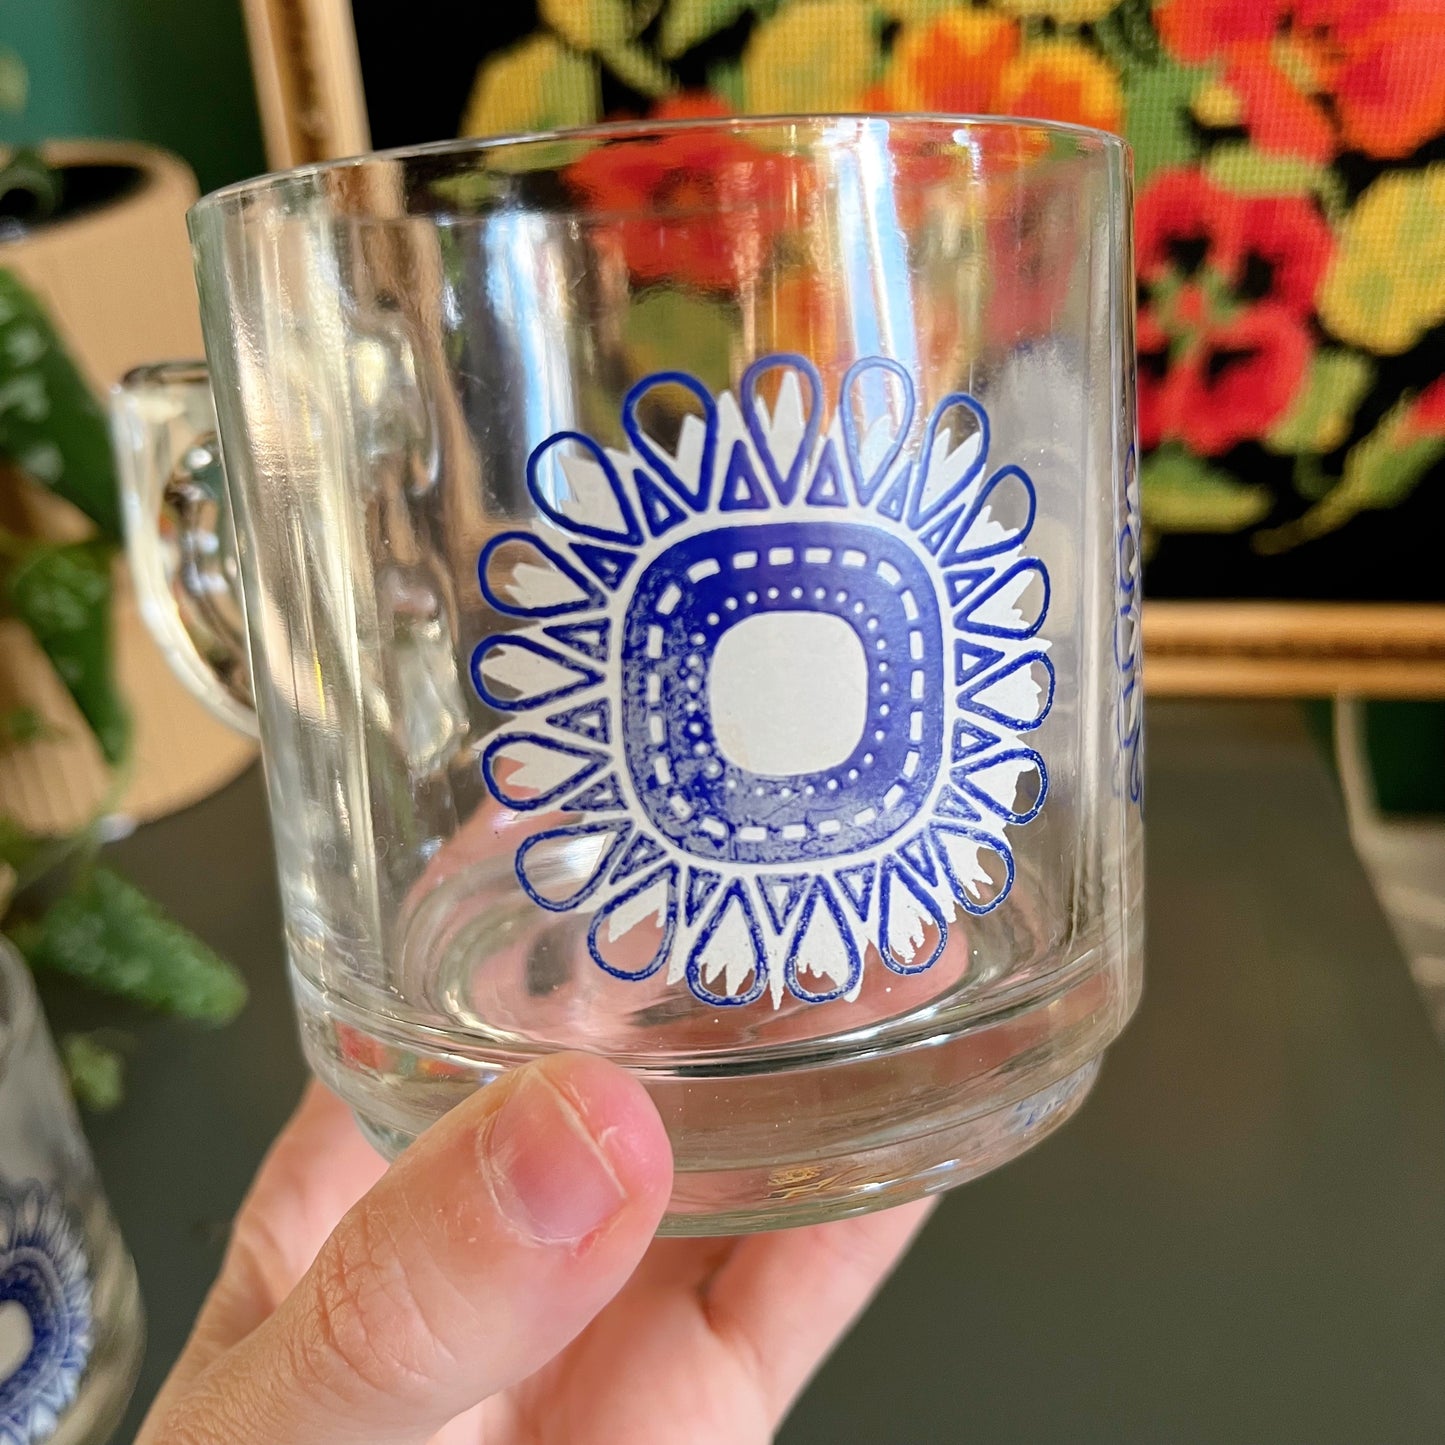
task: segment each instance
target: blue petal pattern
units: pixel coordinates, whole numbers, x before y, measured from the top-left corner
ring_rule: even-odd
[[[32,1179],[14,1186],[0,1182],[0,1308],[23,1310],[30,1336],[29,1348],[0,1381],[0,1445],[40,1445],[54,1434],[62,1415],[75,1399],[92,1347],[92,1299],[90,1269],[81,1228],[59,1196]]]
[[[528,457],[527,486],[541,515],[570,539],[555,549],[523,532],[492,540],[478,561],[483,594],[496,609],[536,625],[479,641],[473,683],[488,705],[529,719],[499,729],[482,752],[482,779],[496,798],[516,810],[557,809],[558,823],[518,846],[516,875],[529,896],[551,912],[593,907],[587,946],[597,966],[618,979],[649,979],[668,963],[702,1004],[723,1008],[788,997],[812,1004],[857,995],[870,948],[893,973],[921,974],[940,958],[955,916],[989,914],[1012,890],[1016,865],[1006,832],[1036,818],[1049,792],[1043,752],[1020,741],[1050,717],[1057,681],[1042,630],[1050,605],[1049,569],[1023,551],[1038,510],[1033,480],[1018,465],[993,466],[989,413],[974,396],[954,391],[920,417],[914,376],[894,358],[867,356],[849,366],[830,414],[816,365],[798,354],[759,357],[742,374],[734,402],[683,371],[659,371],[632,384],[620,408],[625,454],[572,430],[551,435]],[[782,777],[748,771],[716,721],[714,649],[741,622],[805,612],[845,624],[859,645],[861,737],[845,761]],[[1127,511],[1119,533],[1119,620],[1115,648],[1121,678],[1137,664],[1137,514]],[[526,544],[554,576],[530,609],[495,573],[505,543]],[[1119,724],[1125,788],[1137,792],[1137,692],[1121,679]],[[544,685],[524,668],[486,669],[510,645],[553,665]],[[1036,771],[1038,791],[1020,808],[991,768]],[[680,411],[677,451],[669,452],[648,430],[643,417]],[[902,957],[888,945],[901,908],[918,922]],[[522,783],[507,762],[533,764]],[[618,915],[636,920],[613,940]]]

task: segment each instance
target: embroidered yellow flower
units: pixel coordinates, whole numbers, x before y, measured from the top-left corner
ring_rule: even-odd
[[[745,107],[750,113],[775,114],[849,109],[873,78],[878,58],[878,37],[874,8],[862,0],[807,0],[782,9],[756,28],[741,59]]]
[[[550,34],[540,32],[489,58],[479,70],[461,122],[460,135],[483,137],[528,130],[581,125],[598,119],[601,108],[600,83],[596,65],[590,58],[576,53]]]
[[[963,9],[946,14],[930,24],[907,26],[898,37],[883,90],[890,109],[952,113],[983,113],[993,109],[990,103],[1002,72],[1019,50],[1019,26],[1007,17],[975,9]]]
[[[1387,173],[1368,188],[1340,228],[1336,255],[1319,297],[1319,314],[1331,331],[1341,339],[1380,354],[1399,354],[1417,343],[1425,333],[1445,319],[1445,164],[1434,164],[1421,171]]]
[[[1224,128],[1240,125],[1244,110],[1236,92],[1220,82],[1209,82],[1200,87],[1193,99],[1191,108],[1196,118],[1204,125],[1211,128]]]
[[[1007,16],[975,8],[952,11],[929,24],[906,27],[896,42],[887,78],[870,99],[886,108],[961,114],[1009,114],[1077,123],[1118,131],[1123,122],[1123,98],[1116,74],[1106,61],[1081,43],[1066,38],[1025,43],[1019,22]]]
[[[538,0],[538,12],[542,20],[561,38],[576,49],[604,51],[621,45],[631,38],[632,18],[625,0]]]
[[[1093,51],[1073,40],[1040,41],[1029,46],[1003,71],[995,98],[995,108],[1002,113],[1074,122],[1116,132],[1123,127],[1123,97],[1113,69]]]

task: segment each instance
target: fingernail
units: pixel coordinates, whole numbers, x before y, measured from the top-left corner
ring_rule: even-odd
[[[545,1076],[529,1066],[517,1080],[492,1122],[484,1147],[487,1176],[500,1211],[520,1234],[539,1243],[555,1244],[579,1241],[605,1224],[620,1210],[627,1197],[603,1152],[575,1108]]]

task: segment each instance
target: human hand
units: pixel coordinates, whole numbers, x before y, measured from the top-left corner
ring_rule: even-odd
[[[671,1155],[661,1121],[638,1082],[594,1056],[562,1054],[528,1065],[472,1096],[432,1127],[388,1169],[363,1140],[344,1104],[315,1084],[270,1153],[237,1220],[231,1246],[190,1341],[148,1416],[136,1445],[621,1445],[748,1445],[769,1440],[808,1378],[897,1260],[928,1211],[926,1203],[832,1224],[740,1239],[653,1240],[671,1188]]]

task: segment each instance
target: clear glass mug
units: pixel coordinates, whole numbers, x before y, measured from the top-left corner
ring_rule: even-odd
[[[635,125],[390,153],[267,177],[208,196],[191,213],[209,369],[160,366],[130,377],[115,405],[136,581],[158,635],[203,700],[262,738],[292,972],[307,1057],[390,1154],[468,1092],[532,1056],[569,1047],[605,1053],[643,1080],[668,1124],[679,1170],[667,1230],[715,1234],[837,1217],[948,1187],[1016,1155],[1073,1112],[1138,999],[1141,947],[1134,368],[1128,150],[1114,137],[1042,123],[842,117]]]
[[[7,940],[0,939],[0,1441],[7,1445],[98,1445],[111,1438],[130,1397],[143,1355],[145,1328],[135,1269],[107,1205],[25,963]]]

